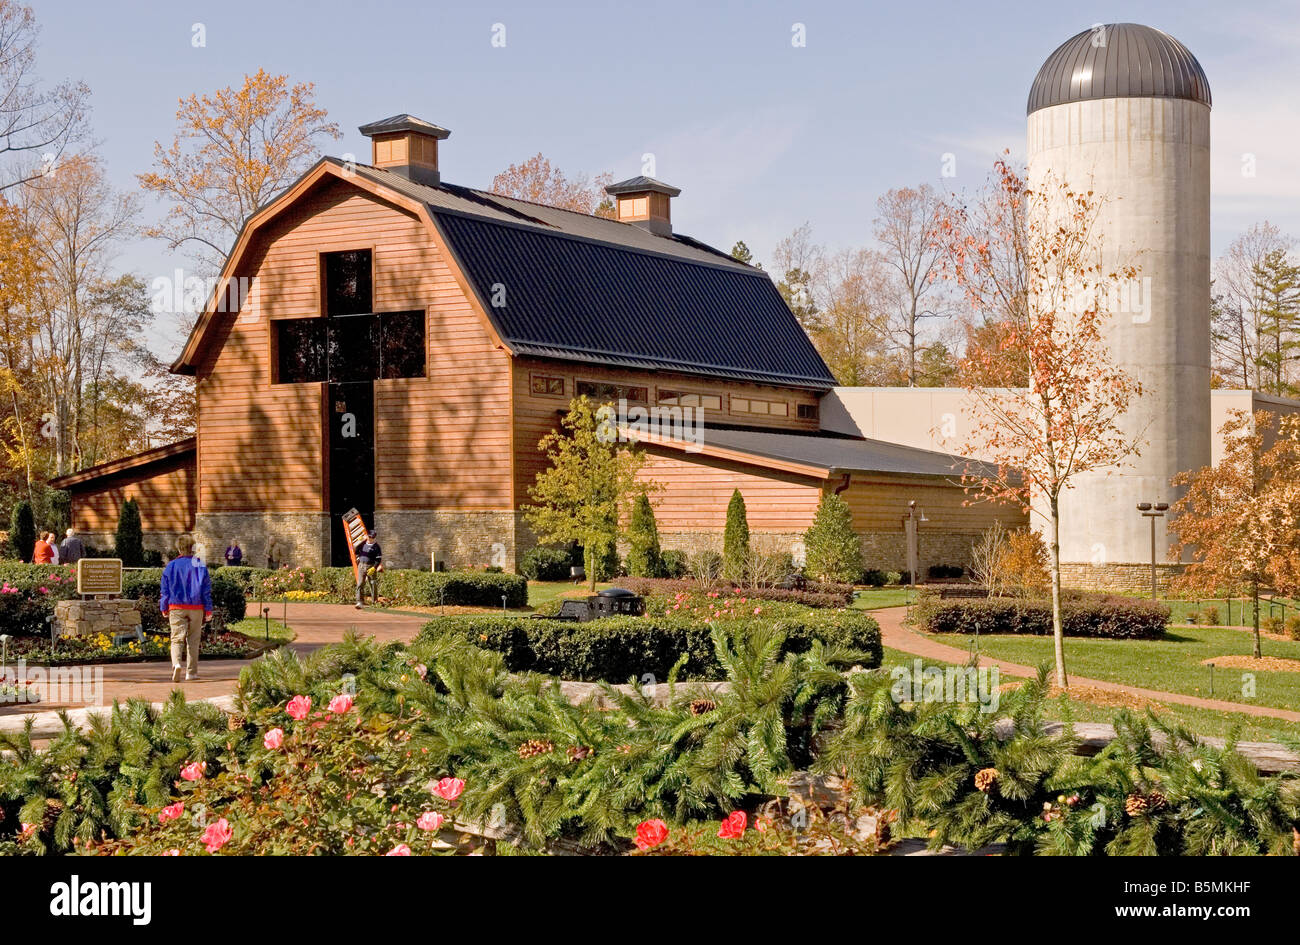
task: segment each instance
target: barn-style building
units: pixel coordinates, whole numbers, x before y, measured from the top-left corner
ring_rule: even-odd
[[[390,565],[428,568],[431,554],[451,565],[514,564],[534,541],[518,512],[544,459],[537,446],[577,394],[643,408],[692,408],[705,418],[699,440],[651,437],[644,474],[665,486],[655,499],[661,533],[667,547],[720,536],[728,498],[737,487],[747,499],[751,531],[793,541],[808,527],[821,494],[836,491],[849,501],[871,568],[905,568],[905,519],[916,502],[923,564],[965,564],[972,538],[998,517],[1013,527],[1025,519],[1010,507],[968,503],[958,478],[964,462],[944,453],[822,429],[822,403],[835,381],[766,274],[671,228],[671,205],[679,190],[645,176],[610,186],[617,218],[599,218],[444,183],[437,154],[449,131],[405,114],[361,127],[373,144],[369,166],[326,157],[246,222],[222,275],[248,291],[216,293],[172,369],[197,378],[198,422],[196,438],[56,480],[72,494],[74,525],[96,544],[109,544],[121,499],[137,495],[150,544],[160,548],[181,528],[192,528],[210,555],[239,537],[250,563],[264,563],[271,541],[279,541],[282,561],[305,566],[347,562],[339,516],[352,506],[376,524]]]

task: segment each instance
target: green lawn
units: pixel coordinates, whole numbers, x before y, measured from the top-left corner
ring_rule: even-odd
[[[1243,696],[1243,670],[1218,667],[1214,673],[1214,688],[1211,694],[1209,667],[1200,661],[1226,655],[1251,655],[1253,634],[1239,630],[1205,627],[1175,627],[1158,641],[1089,639],[1067,639],[1066,644],[1067,669],[1074,675],[1172,692],[1287,709],[1300,709],[1300,672],[1256,671],[1254,698]],[[980,652],[1030,666],[1052,661],[1052,640],[1048,637],[980,635]],[[1264,640],[1263,655],[1300,660],[1300,641]],[[965,635],[945,634],[932,637],[949,645],[968,648],[971,638]]]
[[[528,600],[530,609],[535,609],[538,605],[550,602],[561,596],[585,597],[590,592],[588,583],[575,584],[571,581],[546,582],[538,581],[528,581]],[[597,590],[613,586],[608,583],[597,583]]]
[[[257,640],[265,640],[267,633],[267,624],[261,616],[250,616],[244,619],[227,624],[227,629],[241,633]],[[291,629],[279,620],[272,618],[269,622],[269,637],[271,641],[285,643],[292,641],[296,635]]]
[[[1220,599],[1172,599],[1162,598],[1161,602],[1170,607],[1172,624],[1189,623],[1194,616],[1198,620],[1203,613],[1212,608],[1218,611],[1218,626],[1253,626],[1253,614],[1251,600],[1242,598]],[[1278,598],[1272,601],[1260,599],[1260,617],[1262,621],[1270,616],[1288,618],[1300,612],[1300,602],[1284,598]],[[1138,599],[1150,599],[1150,594],[1142,595],[1122,595]]]
[[[915,593],[913,589],[905,587],[858,588],[852,607],[859,609],[870,610],[909,605],[913,600]]]
[[[1300,727],[1283,720],[1252,716],[1234,712],[1209,710],[1164,703],[1160,716],[1169,723],[1183,725],[1191,731],[1206,736],[1227,737],[1236,727],[1240,740],[1247,741],[1284,742],[1288,739],[1300,739]],[[1069,699],[1074,721],[1111,724],[1119,710],[1115,707],[1100,705],[1076,699]],[[886,647],[881,667],[888,671],[899,666],[911,668],[916,656]],[[1047,711],[1048,718],[1059,720],[1062,715],[1054,709],[1058,702],[1054,699]],[[922,664],[942,667],[948,664],[927,659]]]

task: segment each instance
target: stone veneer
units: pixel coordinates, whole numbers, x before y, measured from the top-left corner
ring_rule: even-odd
[[[513,572],[522,553],[536,543],[523,521],[521,513],[504,510],[467,511],[435,510],[404,510],[400,511],[376,511],[374,524],[387,566],[395,568],[429,568],[431,553],[448,568],[498,566],[509,572]]]
[[[143,623],[137,600],[116,599],[69,599],[56,602],[54,615],[56,631],[59,637],[80,637],[104,633],[110,636],[117,633],[127,633],[140,630]]]
[[[144,531],[142,536],[143,546],[146,550],[158,551],[163,557],[164,561],[173,557],[176,539],[185,532],[156,530]],[[116,546],[116,533],[112,531],[79,531],[75,533],[86,546],[111,553]],[[60,535],[58,540],[62,543],[64,536]]]
[[[193,536],[197,546],[209,559],[222,564],[224,552],[231,539],[238,539],[243,552],[243,563],[248,566],[265,567],[267,563],[267,551],[273,540],[278,542],[282,550],[281,562],[296,566],[327,566],[330,562],[330,529],[329,516],[323,513],[299,512],[254,512],[198,513]]]
[[[1110,563],[1102,565],[1089,563],[1061,562],[1062,582],[1064,587],[1091,590],[1105,590],[1149,594],[1151,587],[1151,565],[1149,561],[1145,563]],[[1156,568],[1156,581],[1158,589],[1162,594],[1169,590],[1173,578],[1182,573],[1184,566],[1179,564],[1158,564]]]

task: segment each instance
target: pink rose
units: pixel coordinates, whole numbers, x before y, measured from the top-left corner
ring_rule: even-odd
[[[408,845],[404,843],[400,843],[387,853],[384,856],[412,856],[411,851]]]
[[[432,790],[437,795],[449,801],[454,800],[459,797],[463,791],[466,783],[460,779],[448,777],[444,777],[438,781]]]
[[[184,806],[182,802],[178,802],[163,808],[158,815],[158,823],[164,823],[177,819],[181,816]]]
[[[180,772],[181,777],[185,780],[193,782],[202,779],[206,772],[206,762],[191,762],[183,767]]]
[[[745,832],[747,824],[747,814],[742,811],[734,811],[722,820],[717,836],[723,839],[736,839],[742,837]]]
[[[263,740],[264,748],[271,751],[275,751],[281,748],[283,741],[284,733],[281,728],[276,727],[266,733]]]
[[[347,713],[352,707],[355,702],[353,696],[346,694],[341,694],[334,697],[330,702],[328,706],[330,712],[341,715]]]
[[[233,833],[226,818],[222,818],[206,827],[201,839],[209,853],[214,853],[227,843],[233,837]]]
[[[440,813],[434,812],[425,812],[417,819],[416,824],[420,830],[428,832],[437,831],[441,826],[444,821],[444,817]]]
[[[287,714],[292,718],[296,720],[302,720],[309,714],[311,707],[311,701],[310,697],[301,695],[296,695],[287,703],[286,710]]]

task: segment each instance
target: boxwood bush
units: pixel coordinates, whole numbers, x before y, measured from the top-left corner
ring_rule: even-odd
[[[548,581],[558,581],[570,578],[571,556],[567,550],[538,546],[525,553],[520,562],[519,573],[529,580]]]
[[[821,608],[842,608],[852,602],[854,589],[852,585],[808,581],[803,590],[793,590],[771,587],[739,587],[729,582],[722,582],[712,590],[731,596],[742,596],[752,600],[785,601]],[[618,580],[620,586],[644,596],[652,595],[701,594],[702,588],[698,581],[691,579],[661,579],[626,577]]]
[[[1051,635],[1053,631],[1051,602],[1047,600],[1026,600],[1010,598],[943,598],[933,594],[922,594],[912,612],[911,620],[919,629],[932,633]],[[1062,601],[1063,632],[1066,636],[1120,639],[1156,639],[1163,636],[1170,617],[1170,608],[1157,602],[1106,595],[1073,595]]]
[[[508,669],[517,672],[532,671],[574,680],[621,683],[650,674],[662,682],[684,654],[687,659],[678,676],[684,679],[718,679],[724,675],[711,640],[712,623],[680,617],[610,617],[584,623],[513,616],[442,616],[424,625],[421,637],[460,636],[478,647],[502,653]],[[805,652],[815,640],[856,651],[858,664],[871,669],[880,666],[883,655],[879,625],[871,616],[858,611],[809,610],[798,616],[769,620],[785,637],[783,652]]]

